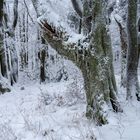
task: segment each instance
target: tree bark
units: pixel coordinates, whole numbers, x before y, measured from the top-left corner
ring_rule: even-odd
[[[83,28],[82,26],[83,31],[82,29],[84,35],[88,35],[91,31],[92,21],[92,13],[91,15],[92,11],[91,9],[93,8],[92,5],[93,7],[92,3],[93,5],[92,0],[83,0],[83,13],[82,24]]]
[[[131,99],[134,93],[137,97],[138,97],[140,93],[140,91],[138,81],[138,75],[137,71],[138,65],[138,47],[137,36],[138,38],[137,33],[137,2],[139,1],[135,0],[128,0],[128,9],[127,24],[128,40],[128,48],[127,65],[127,100]]]

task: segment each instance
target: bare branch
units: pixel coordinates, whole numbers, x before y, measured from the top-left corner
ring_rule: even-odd
[[[66,57],[70,60],[74,62],[75,62],[76,65],[77,63],[76,55],[77,56],[79,56],[75,54],[77,53],[74,48],[75,48],[75,44],[65,44],[63,40],[63,38],[59,38],[59,37],[56,32],[55,29],[52,28],[51,25],[48,24],[46,20],[44,21],[40,21],[40,23],[39,23],[42,28],[43,28],[44,32],[43,37],[48,43],[53,48],[61,55],[65,56]]]
[[[73,7],[76,12],[80,17],[81,19],[82,17],[82,11],[78,2],[76,1],[78,0],[71,0]]]
[[[39,24],[49,35],[53,36],[58,37],[56,32],[55,29],[54,29],[50,26],[46,20],[42,21],[41,20]]]

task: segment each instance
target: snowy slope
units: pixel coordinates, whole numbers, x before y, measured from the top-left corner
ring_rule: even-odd
[[[134,99],[131,101],[126,101],[126,94],[125,90],[121,88],[120,90],[119,88],[119,100],[123,109],[123,113],[119,113],[117,114],[110,112],[108,115],[109,120],[109,124],[105,126],[101,127],[98,128],[100,135],[99,140],[140,140],[140,132],[139,134],[140,126],[140,102],[136,101],[136,99]],[[118,84],[118,88],[120,84],[120,78],[121,77],[117,76],[116,77]]]
[[[75,95],[70,95],[69,90],[66,90],[71,83],[65,83],[61,82],[63,83],[59,83],[44,85],[38,85],[38,84],[27,86],[27,84],[25,88],[18,86],[14,87],[11,93],[7,93],[0,96],[0,140],[16,140],[14,139],[23,140],[49,140],[53,139],[62,140],[68,140],[72,138],[75,139],[86,139],[87,132],[85,131],[86,119],[84,116],[85,112],[85,103],[84,96],[78,94],[76,99]],[[79,96],[82,98],[79,100]]]
[[[93,123],[88,121],[85,116],[85,109],[86,105],[84,95],[84,93],[78,94],[78,92],[70,90],[70,88],[73,82],[69,80],[69,82],[52,83],[44,85],[41,85],[32,83],[24,85],[24,86],[19,84],[12,88],[11,92],[0,96],[0,140],[62,140],[91,140],[96,134],[97,140],[140,140],[140,134],[139,132],[140,128],[140,103],[136,101],[129,102],[125,101],[125,94],[124,90],[120,90],[119,95],[121,104],[124,111],[125,112],[116,114],[111,111],[108,112],[109,124],[101,127],[96,127]],[[117,77],[117,81],[120,81],[118,75]]]

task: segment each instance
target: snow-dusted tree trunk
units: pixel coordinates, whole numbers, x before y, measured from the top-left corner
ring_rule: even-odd
[[[138,44],[137,36],[138,38],[137,33],[137,6],[138,0],[128,0],[128,11],[127,24],[128,40],[128,48],[127,65],[127,99],[131,99],[132,95],[135,94],[136,94],[138,100],[139,100],[140,88],[139,90],[138,75],[137,71],[138,65],[138,59],[139,61],[138,54],[138,46],[137,42]]]
[[[117,92],[116,84],[114,74],[112,62],[112,54],[110,38],[107,26],[106,24],[108,19],[107,16],[107,3],[103,0],[95,0],[94,5],[91,5],[92,9],[92,13],[90,16],[92,15],[91,19],[92,25],[91,32],[91,36],[87,36],[90,41],[88,48],[89,49],[83,49],[79,48],[82,44],[79,46],[75,47],[71,44],[72,45],[65,45],[62,38],[57,38],[57,34],[55,33],[55,29],[48,24],[47,20],[43,21],[41,21],[41,26],[43,27],[44,31],[44,37],[51,46],[60,54],[65,56],[70,60],[74,62],[81,70],[83,74],[85,84],[85,88],[87,100],[87,106],[86,115],[87,117],[95,120],[99,125],[107,123],[107,119],[105,115],[104,108],[104,104],[106,104],[110,103],[114,111],[119,112],[117,111],[121,111],[119,104],[118,104],[116,96]],[[83,23],[84,29],[85,27]],[[89,34],[89,29],[88,32]]]
[[[107,3],[103,0],[97,0],[94,2],[92,14],[93,15],[92,20],[92,30],[90,42],[90,52],[95,52],[91,55],[88,55],[89,58],[85,59],[90,61],[87,64],[86,69],[87,74],[84,78],[88,80],[85,80],[85,85],[87,89],[87,104],[88,102],[87,111],[87,116],[92,116],[102,123],[106,120],[103,119],[102,108],[103,101],[104,102],[111,102],[113,108],[116,112],[120,110],[119,105],[116,98],[117,91],[112,62],[112,51],[110,38],[108,30],[106,23],[108,23],[107,12]],[[83,74],[84,76],[84,71]]]
[[[2,0],[0,2],[0,75],[4,76],[5,78],[7,76],[6,69],[6,63],[5,59],[4,44],[3,40],[4,38],[4,28],[3,24],[4,10],[4,1]]]
[[[118,9],[118,13],[120,17],[120,19],[116,19],[118,18],[116,16],[115,19],[118,25],[120,33],[121,49],[121,87],[122,85],[125,89],[126,87],[126,75],[127,59],[127,53],[128,43],[127,30],[126,25],[127,9],[127,0],[120,0],[119,3],[118,7],[117,7]]]
[[[22,15],[21,16],[19,21],[20,35],[20,39],[21,47],[20,45],[21,49],[20,54],[21,63],[21,67],[22,69],[27,68],[28,68],[28,25],[29,27],[28,22],[28,13],[25,12],[27,11],[23,11]]]
[[[6,31],[5,34],[6,39],[5,44],[5,52],[6,58],[7,72],[8,78],[10,81],[12,86],[16,81],[17,83],[18,75],[18,62],[17,51],[15,45],[15,29],[17,24],[18,16],[18,0],[14,0],[13,5],[13,17],[11,26],[8,24],[12,21],[8,20],[10,19],[9,14],[6,5],[7,5],[5,2],[4,16],[5,14],[4,19],[4,27]]]
[[[10,89],[4,86],[6,85],[3,85],[3,80],[1,79],[5,79],[3,77],[7,78],[7,72],[6,59],[4,45],[4,27],[3,23],[4,13],[4,6],[3,8],[4,4],[4,1],[2,0],[0,2],[0,95],[2,92],[2,94],[6,92],[10,91]]]
[[[47,46],[44,44],[46,43],[43,37],[41,37],[41,41],[42,47],[38,54],[38,57],[40,61],[40,82],[45,82],[46,78],[46,72],[45,74],[46,64],[47,50]]]
[[[0,6],[1,6],[0,11],[0,29],[1,27],[0,36],[1,36],[0,38],[1,46],[0,44],[1,50],[0,56],[1,70],[1,75],[6,78],[8,78],[11,83],[11,85],[17,81],[18,73],[18,60],[15,47],[15,33],[14,33],[17,22],[18,14],[18,10],[17,12],[18,6],[18,0],[14,0],[13,7],[13,17],[11,27],[9,23],[10,22],[9,19],[6,4],[7,6],[7,3],[3,1],[1,1]]]

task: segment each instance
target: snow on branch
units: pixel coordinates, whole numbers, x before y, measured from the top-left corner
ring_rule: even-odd
[[[45,18],[44,20],[40,20],[39,23],[39,24],[46,33],[53,37],[57,37],[56,38],[64,41],[64,42],[69,44],[78,43],[78,42],[81,38],[81,40],[85,37],[81,34],[78,34],[74,32],[71,31],[70,35],[67,31],[66,33],[66,30],[61,30],[61,28],[53,26],[53,24],[49,24],[49,23]]]
[[[84,36],[82,34],[78,34],[75,30],[70,27],[68,19],[69,14],[73,11],[74,13],[74,9],[72,5],[71,0],[63,0],[58,3],[56,0],[46,1],[44,1],[42,0],[35,4],[39,5],[36,7],[35,8],[39,15],[37,20],[38,22],[45,31],[51,35],[58,38],[58,39],[62,39],[64,42],[69,43],[77,43],[79,39],[80,39]],[[79,7],[81,6],[79,3]]]

